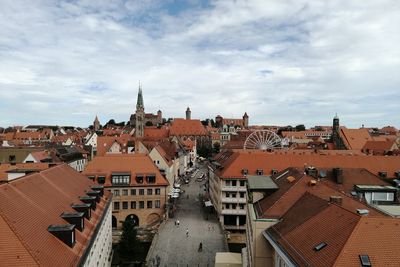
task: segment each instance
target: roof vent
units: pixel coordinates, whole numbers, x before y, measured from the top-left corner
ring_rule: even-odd
[[[360,260],[361,264],[362,267],[368,267],[372,266],[371,262],[368,255],[359,255]]]
[[[75,225],[71,224],[65,224],[63,225],[51,225],[48,227],[48,231],[51,233],[70,247],[73,247],[75,243],[75,233],[74,228],[75,230]]]
[[[91,204],[82,203],[80,204],[75,204],[71,205],[72,208],[78,212],[82,212],[84,213],[84,217],[88,219],[88,221],[91,217],[91,208],[90,210]]]
[[[327,176],[326,170],[319,170],[319,177],[322,178],[326,178]]]
[[[104,194],[104,186],[100,185],[93,185],[95,186],[91,186],[92,191],[93,190],[100,191],[100,196],[102,197]]]
[[[315,186],[317,183],[317,181],[313,179],[309,181],[309,186]]]
[[[276,169],[272,169],[271,172],[272,175],[276,175],[278,172],[278,170]]]
[[[257,169],[257,175],[263,175],[263,169]]]
[[[75,225],[75,226],[78,230],[82,232],[84,228],[84,212],[63,212],[61,215],[61,217],[69,223]]]
[[[323,248],[327,246],[328,245],[324,242],[322,242],[320,243],[314,247],[315,252],[316,251],[319,251],[323,249]]]
[[[360,215],[368,215],[369,214],[369,210],[365,209],[357,209],[357,213]]]
[[[100,197],[101,192],[96,190],[92,190],[90,191],[89,191],[86,193],[88,196],[95,197],[96,202],[99,203],[100,201],[100,199],[101,195]]]
[[[96,197],[88,196],[82,196],[78,198],[84,203],[92,205],[90,206],[92,210],[95,210],[96,208]]]
[[[306,173],[311,176],[313,177],[317,177],[318,172],[316,168],[312,166],[310,166],[306,168]]]
[[[248,169],[242,169],[242,173],[243,175],[247,175],[248,173]]]
[[[378,174],[381,178],[387,178],[387,172],[385,171],[379,171]]]
[[[342,197],[340,196],[330,196],[330,203],[334,203],[340,205],[342,204]]]

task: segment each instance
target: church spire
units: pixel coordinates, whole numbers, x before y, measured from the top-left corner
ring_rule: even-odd
[[[143,100],[142,90],[140,82],[139,83],[139,88],[137,102],[136,108],[137,110],[140,109],[144,109],[144,105]]]

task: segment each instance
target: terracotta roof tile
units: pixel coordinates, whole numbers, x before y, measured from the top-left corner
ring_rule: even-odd
[[[192,120],[178,119],[174,119],[170,128],[170,135],[173,136],[206,136],[207,132],[205,128],[201,123],[200,120]]]
[[[368,131],[369,130],[365,128],[357,129],[349,129],[341,127],[340,130],[340,135],[343,141],[348,149],[357,150],[361,150],[367,141],[372,141],[373,139],[370,135]]]

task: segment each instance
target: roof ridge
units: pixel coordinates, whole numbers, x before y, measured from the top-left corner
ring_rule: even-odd
[[[3,216],[3,213],[0,207],[0,216],[8,226],[15,236],[19,241],[21,245],[25,248],[28,253],[37,264],[39,266],[40,266],[40,262],[28,245],[26,244],[24,240],[19,234],[9,221],[7,217]]]

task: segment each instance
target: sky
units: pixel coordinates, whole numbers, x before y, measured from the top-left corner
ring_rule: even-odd
[[[251,125],[331,125],[333,117],[338,114],[341,124],[351,128],[393,125],[400,128],[400,0],[341,0],[331,1],[277,0],[221,1],[191,0],[85,0],[80,1],[30,0],[0,0],[0,126],[39,124],[89,126],[97,114],[102,125],[110,119],[126,122],[135,110],[139,81],[142,86],[146,113],[154,113],[161,109],[165,118],[184,117],[186,108],[190,107],[194,119],[214,118],[218,115],[230,118],[241,118],[247,111]]]

